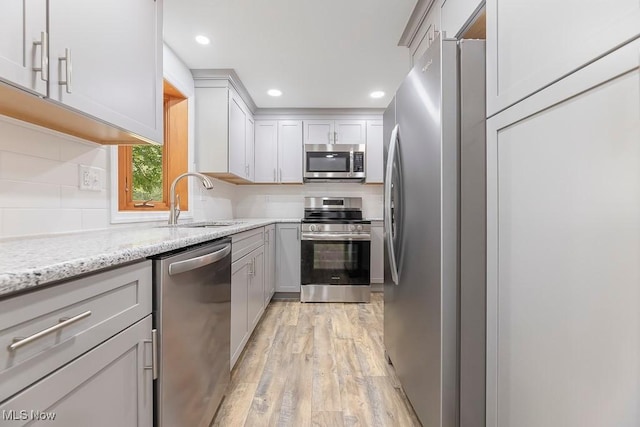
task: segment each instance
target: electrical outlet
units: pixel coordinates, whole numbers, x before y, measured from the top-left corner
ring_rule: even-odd
[[[83,165],[79,165],[79,189],[85,191],[101,191],[103,186],[102,183],[102,170],[99,168],[88,166]]]

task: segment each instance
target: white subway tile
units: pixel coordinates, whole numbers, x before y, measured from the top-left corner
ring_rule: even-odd
[[[69,141],[65,141],[60,146],[60,160],[74,163],[98,167],[103,169],[107,169],[108,163],[107,148],[105,147],[89,143],[84,144],[84,143]]]
[[[17,125],[17,121],[0,116],[0,151],[7,151],[56,160],[60,159],[60,141],[67,142],[59,137],[28,127],[33,125]]]
[[[62,232],[74,231],[81,230],[82,224],[82,219],[81,210],[77,209],[19,209],[5,208],[1,224],[2,226],[1,232],[3,237]]]
[[[20,181],[15,181],[0,179],[0,207],[21,208],[56,207],[60,207],[60,186],[42,183],[35,183]]]
[[[73,208],[96,209],[104,208],[105,209],[109,207],[109,198],[107,190],[97,191],[82,191],[77,187],[61,186],[60,189],[61,202],[60,206],[63,208]]]
[[[74,186],[78,185],[78,165],[72,163],[68,163],[15,153],[7,152],[0,152],[0,179],[14,180],[62,185]]]
[[[82,230],[101,229],[110,227],[109,215],[109,211],[106,209],[82,209]]]

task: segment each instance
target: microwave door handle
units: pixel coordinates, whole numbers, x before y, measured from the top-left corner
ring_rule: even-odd
[[[350,158],[349,176],[351,176],[354,171],[354,151],[352,150],[351,149],[349,158]]]
[[[392,279],[397,286],[399,281],[395,250],[393,241],[392,212],[393,208],[391,199],[392,187],[393,165],[396,153],[398,142],[398,137],[399,125],[396,123],[391,135],[387,160],[387,167],[385,172],[384,187],[384,232],[389,253],[389,261]]]

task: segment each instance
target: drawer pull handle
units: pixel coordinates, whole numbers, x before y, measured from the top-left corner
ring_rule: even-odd
[[[90,310],[70,318],[64,317],[59,319],[60,323],[38,332],[28,337],[19,337],[13,338],[13,343],[7,347],[9,351],[14,351],[26,345],[43,337],[59,331],[68,326],[92,315]]]

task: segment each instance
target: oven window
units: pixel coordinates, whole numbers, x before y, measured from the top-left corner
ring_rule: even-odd
[[[310,241],[304,240],[302,244],[302,284],[331,284],[368,285],[370,280],[370,241]]]
[[[358,268],[359,251],[358,246],[347,245],[334,243],[316,243],[314,249],[313,269],[330,270],[340,270],[338,269],[355,270]]]
[[[350,153],[346,152],[331,153],[329,152],[307,152],[307,172],[350,172]]]

